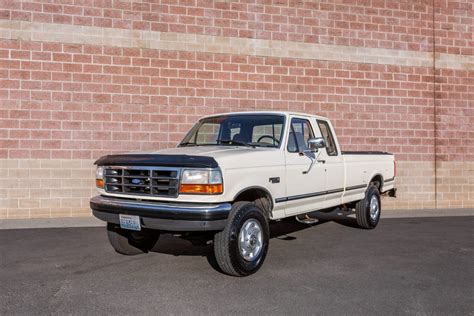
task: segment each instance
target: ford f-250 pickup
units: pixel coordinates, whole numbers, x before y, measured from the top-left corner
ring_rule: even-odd
[[[342,152],[331,122],[320,116],[283,112],[245,112],[215,115],[203,118],[189,131],[177,148],[167,149],[154,152],[141,152],[105,156],[97,160],[96,183],[99,195],[91,199],[90,205],[96,217],[107,222],[108,241],[119,254],[131,255],[146,252],[154,246],[161,232],[204,235],[213,243],[215,258],[222,271],[230,275],[245,276],[254,273],[262,266],[269,247],[269,222],[292,216],[305,223],[312,223],[311,212],[341,208],[355,211],[357,223],[361,228],[370,229],[377,227],[381,211],[381,194],[395,195],[396,164],[393,155],[385,152]]]

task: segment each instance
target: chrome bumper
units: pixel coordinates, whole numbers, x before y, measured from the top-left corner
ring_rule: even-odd
[[[197,231],[224,230],[228,215],[232,207],[230,203],[213,204],[181,203],[170,203],[143,201],[102,196],[95,196],[90,201],[90,206],[93,211],[94,216],[104,221],[119,224],[119,214],[140,215],[142,227],[170,231]]]

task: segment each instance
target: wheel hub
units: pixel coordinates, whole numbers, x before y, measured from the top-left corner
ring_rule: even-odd
[[[380,211],[379,203],[378,199],[375,195],[371,197],[369,208],[370,213],[370,217],[372,221],[376,221],[379,215]]]
[[[253,219],[249,219],[243,224],[241,229],[239,233],[239,249],[240,253],[244,260],[248,261],[252,261],[259,257],[263,244],[262,229],[260,225],[257,220]]]

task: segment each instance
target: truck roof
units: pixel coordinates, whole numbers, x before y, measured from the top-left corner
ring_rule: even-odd
[[[246,114],[273,114],[289,116],[292,115],[299,116],[312,117],[320,119],[328,120],[328,118],[321,116],[320,116],[313,114],[302,113],[289,111],[243,111],[239,112],[227,112],[219,113],[203,116],[203,118],[206,117],[213,117],[225,115]]]

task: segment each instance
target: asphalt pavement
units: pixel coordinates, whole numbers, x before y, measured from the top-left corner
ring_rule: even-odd
[[[0,230],[0,315],[23,314],[155,314],[201,314],[382,315],[474,315],[474,217],[383,219],[377,228],[369,231],[355,228],[353,219],[345,219],[338,222],[325,222],[309,227],[293,222],[280,222],[273,225],[269,252],[263,267],[254,275],[244,278],[229,277],[219,272],[213,263],[210,246],[193,246],[189,241],[170,235],[162,235],[156,247],[148,254],[130,257],[116,254],[109,244],[103,227]]]

